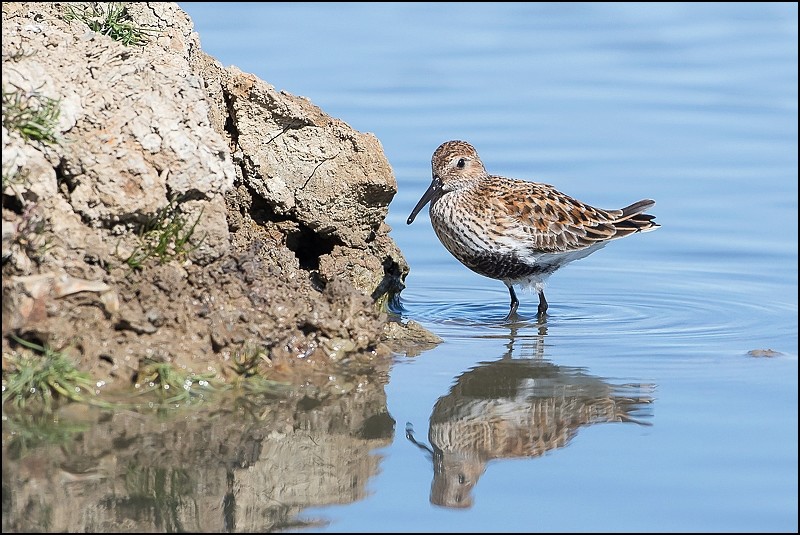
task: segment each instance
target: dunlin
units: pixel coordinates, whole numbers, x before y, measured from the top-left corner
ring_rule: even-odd
[[[507,319],[513,318],[520,304],[513,286],[535,287],[539,297],[538,316],[543,317],[548,307],[544,294],[544,285],[547,277],[571,261],[588,256],[610,241],[633,233],[648,231],[660,226],[645,211],[656,203],[651,199],[640,200],[624,208],[611,210],[596,208],[564,194],[550,185],[488,174],[474,147],[465,141],[448,141],[438,147],[432,156],[432,182],[412,211],[406,223],[411,224],[421,209],[428,203],[431,222],[436,235],[448,251],[464,265],[478,274],[502,281],[509,290],[511,301]]]

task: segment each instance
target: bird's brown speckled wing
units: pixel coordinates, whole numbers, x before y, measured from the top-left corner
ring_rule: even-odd
[[[654,204],[654,200],[643,200],[622,209],[606,210],[593,207],[560,192],[550,185],[492,176],[480,186],[480,195],[488,204],[487,209],[491,211],[495,221],[510,236],[527,243],[534,250],[550,253],[578,250],[603,242],[622,237],[635,232],[650,230],[658,225],[651,221],[655,217],[642,213]]]

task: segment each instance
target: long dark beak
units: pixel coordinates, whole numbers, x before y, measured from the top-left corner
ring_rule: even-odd
[[[407,220],[407,224],[411,224],[414,220],[419,212],[439,191],[441,187],[441,182],[437,176],[434,176],[432,181],[429,187],[415,206]]]

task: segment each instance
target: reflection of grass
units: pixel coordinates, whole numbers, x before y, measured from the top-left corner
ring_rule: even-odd
[[[19,132],[24,139],[46,143],[56,143],[57,128],[60,112],[60,101],[39,94],[35,92],[30,93],[18,88],[7,92],[4,86],[2,93],[2,123],[5,128]]]
[[[125,485],[128,494],[132,496],[151,496],[159,498],[170,497],[176,498],[182,496],[191,494],[193,490],[193,483],[186,469],[171,469],[144,467],[129,465],[126,470]]]
[[[123,2],[92,2],[89,7],[77,9],[72,6],[67,6],[63,19],[68,22],[78,20],[86,24],[91,30],[107,36],[126,45],[145,46],[148,42],[148,37],[158,31],[156,28],[150,28],[136,25]]]
[[[162,264],[167,262],[174,258],[183,258],[200,245],[204,238],[196,242],[191,241],[196,227],[202,215],[202,209],[196,220],[191,224],[181,214],[178,209],[178,203],[176,199],[172,199],[169,203],[141,226],[139,233],[140,244],[124,261],[131,269],[142,270],[148,259],[155,258]]]
[[[127,517],[152,520],[156,529],[161,532],[174,533],[187,531],[181,520],[181,510],[185,505],[186,497],[192,497],[195,493],[194,484],[189,471],[182,469],[144,467],[129,465],[126,472],[125,485],[128,498],[108,498],[100,504],[121,513]],[[193,506],[193,501],[189,500],[189,505]]]
[[[98,403],[88,397],[86,392],[93,392],[94,384],[88,374],[78,371],[72,362],[63,354],[47,346],[43,346],[24,340],[12,335],[13,339],[25,348],[32,350],[33,354],[25,353],[3,355],[4,362],[11,366],[3,372],[3,383],[2,404],[12,399],[16,407],[23,408],[29,403],[42,403],[46,411],[51,411],[54,400],[63,399],[82,402]]]
[[[60,419],[55,422],[52,415],[43,413],[35,414],[30,414],[23,412],[16,412],[9,414],[3,414],[4,447],[10,458],[15,460],[23,457],[31,450],[43,445],[67,445],[78,435],[88,429],[89,425],[81,422],[72,422]]]

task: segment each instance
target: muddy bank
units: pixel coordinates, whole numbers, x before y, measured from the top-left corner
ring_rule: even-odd
[[[129,3],[116,14],[127,33],[120,37],[98,27],[110,14],[88,3],[2,3],[3,130],[3,380],[25,360],[21,356],[38,347],[64,356],[104,389],[131,388],[156,364],[168,364],[183,374],[205,374],[227,383],[245,373],[298,384],[327,384],[330,370],[365,369],[388,360],[392,352],[436,343],[436,338],[419,326],[394,323],[389,305],[401,291],[409,269],[384,220],[398,185],[378,139],[328,115],[305,98],[291,95],[233,66],[226,68],[203,51],[190,19],[175,3]]]

